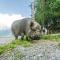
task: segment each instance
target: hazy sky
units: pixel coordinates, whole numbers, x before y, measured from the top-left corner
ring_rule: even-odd
[[[25,17],[30,17],[31,15],[31,10],[29,6],[31,2],[31,0],[0,0],[0,27],[7,26],[9,27],[13,21],[17,19],[21,19]]]
[[[30,16],[31,12],[31,10],[29,6],[31,2],[31,0],[0,0],[0,13],[7,13],[12,14],[12,13],[16,14],[20,14],[24,16],[28,16],[26,17]]]

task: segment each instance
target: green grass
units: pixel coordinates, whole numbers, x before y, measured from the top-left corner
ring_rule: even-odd
[[[10,43],[4,46],[1,45],[0,48],[0,56],[3,52],[8,51],[13,51],[11,50],[15,48],[19,45],[20,45],[24,47],[28,47],[32,45],[31,44],[30,41],[24,40],[15,40]]]
[[[43,34],[42,39],[46,40],[55,41],[59,42],[60,40],[60,34],[47,34],[49,35],[44,35]]]
[[[0,53],[1,55],[4,51],[5,46],[4,48],[4,46],[0,46]]]
[[[32,45],[34,43],[31,43],[31,41],[32,40],[28,41],[25,39],[23,40],[14,40],[10,43],[6,45],[0,45],[0,56],[3,52],[8,51],[13,51],[11,50],[15,48],[19,45],[20,45],[24,47],[28,47]],[[50,34],[46,35],[43,35],[41,39],[44,40],[56,41],[59,42],[60,40],[60,34]]]

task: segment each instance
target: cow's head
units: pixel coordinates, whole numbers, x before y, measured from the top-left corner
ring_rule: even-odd
[[[40,24],[35,21],[31,21],[30,26],[31,32],[30,30],[30,35],[29,35],[31,39],[35,40],[40,39],[41,33],[41,28]]]

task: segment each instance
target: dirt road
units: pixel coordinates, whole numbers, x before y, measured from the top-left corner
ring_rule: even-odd
[[[29,47],[18,46],[14,49],[12,50],[14,51],[9,52],[9,51],[0,56],[0,60],[60,60],[60,47],[56,44],[55,43],[57,42],[53,42],[47,41],[49,42],[45,41],[37,41],[39,42],[35,42],[34,45],[35,46]]]

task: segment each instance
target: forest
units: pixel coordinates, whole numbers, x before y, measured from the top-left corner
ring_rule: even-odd
[[[35,6],[34,4],[35,14],[35,19],[38,23],[42,25],[42,27],[46,27],[48,31],[48,33],[60,33],[60,0],[35,0],[34,2]]]

